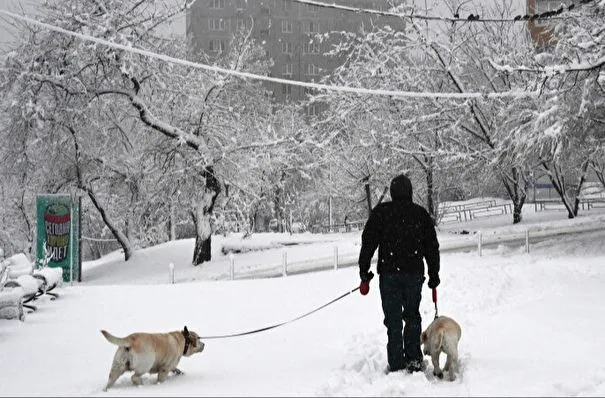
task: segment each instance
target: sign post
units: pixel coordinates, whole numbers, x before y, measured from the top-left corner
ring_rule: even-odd
[[[50,267],[61,267],[63,272],[63,281],[72,283],[76,280],[81,281],[81,266],[79,257],[79,237],[80,233],[79,218],[79,200],[72,200],[71,195],[50,194],[37,196],[37,231],[36,254],[37,265],[46,263]]]

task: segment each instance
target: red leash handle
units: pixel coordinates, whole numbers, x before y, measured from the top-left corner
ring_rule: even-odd
[[[433,319],[437,319],[438,317],[437,299],[437,292],[436,288],[433,288],[432,291],[432,300],[434,304],[435,308],[435,318]]]

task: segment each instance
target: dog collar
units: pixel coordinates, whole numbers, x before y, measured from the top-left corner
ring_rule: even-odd
[[[190,344],[189,333],[186,329],[185,330],[180,333],[182,333],[185,340],[183,355],[185,355],[187,351]]]

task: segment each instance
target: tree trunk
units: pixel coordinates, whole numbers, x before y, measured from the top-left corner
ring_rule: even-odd
[[[522,221],[522,209],[524,202],[524,200],[518,203],[513,203],[513,224],[516,224]]]
[[[577,216],[578,215],[580,199],[579,197],[584,183],[586,180],[586,176],[589,164],[590,164],[590,159],[586,159],[582,164],[581,169],[581,173],[578,185],[575,193],[575,197],[573,211],[575,216]]]
[[[425,151],[421,157],[416,155],[412,155],[413,158],[418,164],[424,173],[425,174],[427,190],[427,208],[426,208],[432,220],[434,225],[437,225],[437,218],[435,202],[434,175],[434,156],[430,154]],[[436,148],[438,146],[438,142],[436,139],[435,146]]]
[[[33,255],[34,249],[33,251],[34,245],[34,237],[32,233],[34,229],[26,208],[25,201],[25,191],[21,191],[20,200],[17,207],[20,211],[23,218],[25,222],[26,226],[27,249],[28,254]]]
[[[64,126],[72,135],[74,142],[74,146],[76,158],[76,170],[78,187],[86,192],[92,203],[99,213],[104,223],[110,230],[122,248],[123,249],[125,261],[127,261],[132,257],[133,251],[130,241],[127,236],[121,231],[118,228],[109,217],[101,204],[98,200],[94,191],[91,186],[85,186],[80,165],[81,154],[76,132],[74,128],[70,126]]]
[[[91,188],[87,187],[81,187],[87,194],[94,206],[97,210],[101,216],[105,224],[110,230],[122,248],[123,249],[125,261],[127,261],[132,257],[133,251],[129,241],[126,235],[119,230],[109,218],[105,210],[100,203],[96,197],[95,193]]]
[[[176,223],[175,206],[174,202],[171,200],[169,204],[169,237],[170,241],[172,241],[176,240]]]
[[[516,224],[522,221],[522,208],[527,197],[526,190],[526,185],[527,179],[525,173],[516,166],[512,166],[510,174],[502,172],[500,176],[504,186],[513,204],[513,224]]]
[[[435,204],[434,197],[435,193],[434,188],[434,179],[433,181],[434,173],[434,162],[432,157],[428,157],[427,160],[426,174],[427,194],[427,210],[435,226],[437,223],[437,217],[435,209]]]
[[[605,189],[605,168],[601,162],[598,162],[594,160],[591,160],[590,163],[592,169],[597,177],[599,181],[603,186]]]
[[[553,167],[549,167],[546,161],[542,161],[541,164],[548,176],[553,186],[560,197],[568,213],[568,218],[571,219],[575,218],[577,216],[577,212],[578,211],[574,212],[574,207],[566,193],[566,186],[564,178],[560,169],[553,161]]]
[[[372,210],[371,190],[370,187],[369,180],[369,176],[364,178],[364,185],[366,198],[368,209],[368,218]]]
[[[211,260],[211,237],[212,233],[211,218],[213,210],[217,197],[221,190],[220,185],[216,177],[212,166],[207,166],[203,174],[205,181],[204,193],[200,201],[192,212],[196,233],[196,238],[193,256],[193,265],[196,266]]]
[[[193,217],[196,231],[196,237],[193,258],[193,265],[196,266],[206,261],[211,261],[211,228],[209,220],[209,214],[201,214],[197,214]],[[196,212],[200,212],[196,210]]]

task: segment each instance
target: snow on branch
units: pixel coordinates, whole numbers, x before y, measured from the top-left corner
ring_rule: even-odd
[[[141,121],[153,129],[167,136],[178,140],[180,144],[184,144],[194,149],[199,151],[205,147],[203,141],[196,136],[186,132],[177,127],[173,126],[158,119],[151,113],[146,103],[137,95],[133,92],[117,90],[99,90],[95,94],[99,96],[110,94],[121,95],[127,97],[131,103],[139,112]]]
[[[590,71],[596,70],[604,66],[605,66],[605,55],[592,63],[587,62],[567,65],[559,65],[543,67],[528,67],[504,65],[498,64],[491,60],[489,61],[493,68],[498,71],[508,73],[519,72],[542,73],[551,76],[559,74],[575,72]]]

